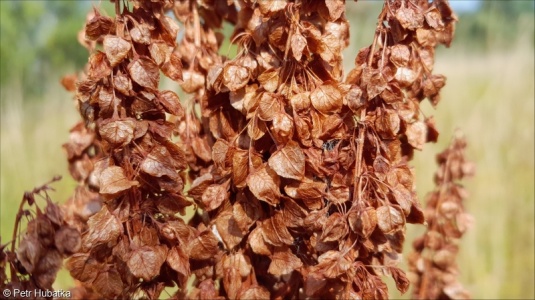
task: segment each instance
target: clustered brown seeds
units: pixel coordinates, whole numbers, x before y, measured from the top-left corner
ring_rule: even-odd
[[[414,285],[412,299],[470,299],[470,294],[458,280],[459,269],[455,262],[459,247],[459,240],[473,223],[473,217],[464,211],[464,201],[468,196],[467,192],[460,183],[463,178],[474,175],[475,168],[474,164],[465,158],[466,140],[458,133],[453,139],[451,145],[443,152],[437,155],[438,170],[435,174],[436,189],[427,196],[427,205],[425,211],[428,228],[424,235],[416,239],[413,243],[414,252],[409,256],[409,275]]]
[[[402,293],[410,284],[403,271],[396,266],[402,251],[406,223],[424,223],[424,215],[417,201],[411,167],[407,166],[415,150],[439,137],[432,118],[422,119],[418,104],[426,98],[436,105],[446,78],[433,72],[435,46],[451,42],[456,19],[446,0],[386,1],[379,17],[373,44],[358,52],[353,70],[344,78],[341,53],[350,40],[344,0],[258,1],[156,1],[142,0],[126,4],[116,1],[116,19],[103,16],[96,10],[89,18],[80,40],[92,51],[85,75],[76,85],[76,97],[84,121],[74,128],[66,148],[72,174],[81,183],[70,203],[70,219],[83,234],[82,247],[66,264],[73,277],[82,283],[81,295],[99,295],[105,298],[143,296],[157,299],[166,286],[178,286],[177,298],[203,299],[302,298],[388,298],[388,290],[380,275],[391,275]],[[225,20],[236,26],[231,39],[240,47],[238,55],[230,60],[217,54],[223,37],[217,31]],[[175,91],[159,91],[160,72],[178,83],[188,96],[184,110]],[[198,209],[187,225],[178,215],[191,203],[181,194],[187,181],[191,184],[188,194]],[[184,29],[178,39],[179,26],[169,15],[171,10]],[[186,280],[195,275],[191,291],[185,291]]]
[[[49,184],[60,179],[55,177],[51,182],[25,193],[16,216],[13,236],[10,243],[0,246],[0,290],[12,290],[17,289],[23,291],[32,291],[36,289],[51,290],[57,274],[62,265],[63,259],[78,251],[81,246],[81,237],[79,231],[65,222],[63,213],[60,207],[52,201],[48,194],[48,190],[53,190]],[[24,235],[19,236],[23,220],[28,220]],[[43,198],[46,202],[45,210],[41,209],[37,203]],[[8,279],[7,271],[8,267],[10,275]]]
[[[184,214],[184,208],[192,204],[182,195],[187,164],[185,152],[170,139],[185,114],[177,94],[168,90],[159,90],[160,72],[176,82],[183,79],[181,58],[175,48],[179,26],[167,13],[173,6],[173,1],[132,1],[129,5],[116,0],[116,19],[109,18],[96,11],[89,17],[82,36],[91,52],[85,75],[76,85],[76,97],[84,123],[72,130],[70,142],[66,146],[72,174],[81,184],[72,199],[70,208],[78,215],[83,214],[80,208],[87,208],[86,214],[91,215],[93,207],[103,201],[103,207],[78,228],[84,230],[81,249],[68,260],[67,267],[71,274],[86,290],[77,290],[82,296],[93,295],[108,298],[140,296],[158,298],[165,286],[178,286],[180,294],[190,276],[189,253],[202,253],[202,232],[185,224],[177,214]],[[200,241],[196,246],[191,246],[196,239]]]
[[[212,254],[220,260],[214,267],[192,264],[199,289],[215,290],[214,278],[223,281],[218,295],[233,298],[254,295],[258,297],[387,298],[387,289],[379,274],[391,274],[401,292],[405,292],[409,283],[403,272],[396,265],[404,240],[405,223],[423,223],[424,217],[416,198],[411,171],[407,164],[415,149],[421,149],[425,142],[435,141],[438,135],[432,119],[421,120],[419,103],[427,97],[436,106],[440,89],[444,84],[444,76],[432,74],[435,45],[450,43],[456,18],[445,1],[386,1],[380,16],[373,45],[359,51],[354,68],[342,82],[341,52],[348,42],[348,23],[345,18],[343,1],[241,1],[233,38],[239,45],[239,54],[233,59],[211,68],[206,79],[207,91],[201,102],[202,124],[208,124],[214,143],[212,147],[213,169],[194,180],[188,193],[204,211],[203,222],[212,229],[224,246],[223,250]]]

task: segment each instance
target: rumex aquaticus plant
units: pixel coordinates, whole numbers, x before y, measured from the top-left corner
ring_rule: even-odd
[[[64,78],[64,86],[73,91],[83,120],[72,129],[66,148],[71,174],[80,183],[66,207],[68,223],[82,233],[81,245],[65,264],[78,285],[76,290],[79,297],[129,298],[134,297],[160,298],[165,287],[178,287],[173,298],[206,299],[284,299],[288,298],[387,299],[389,293],[381,275],[392,276],[400,292],[406,292],[410,283],[398,264],[404,243],[406,223],[424,224],[425,218],[415,193],[413,170],[409,166],[414,150],[439,137],[432,118],[423,118],[418,105],[426,98],[435,106],[446,78],[433,72],[435,46],[451,44],[456,18],[446,0],[386,0],[379,16],[372,45],[357,52],[354,68],[344,75],[341,52],[349,43],[349,30],[344,1],[281,0],[199,1],[115,0],[115,18],[102,15],[96,8],[89,16],[79,39],[91,53],[83,75]],[[225,21],[235,27],[230,40],[238,46],[238,53],[232,60],[219,54],[223,38],[220,29]],[[160,89],[161,74],[178,83],[184,95],[182,102],[175,91]],[[185,207],[193,205],[195,211],[189,222],[184,221]]]

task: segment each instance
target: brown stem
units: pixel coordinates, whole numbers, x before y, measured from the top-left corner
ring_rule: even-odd
[[[372,46],[370,50],[368,61],[368,67],[371,67],[373,61],[373,57],[375,49],[379,35],[386,12],[385,5],[383,5],[383,8],[378,18],[378,22],[376,28],[373,42]],[[384,2],[389,1],[387,0]]]
[[[430,270],[431,265],[429,260],[424,260],[424,268],[422,281],[420,285],[420,289],[418,295],[418,299],[428,299],[430,295],[426,295],[426,291],[430,290],[426,287],[428,285],[429,277],[428,275],[431,273]]]
[[[115,17],[117,21],[120,21],[118,22],[117,22],[118,24],[121,20],[122,22],[120,7],[120,2],[119,0],[115,0],[115,12],[116,16]]]
[[[357,196],[357,200],[361,201],[360,200],[360,194],[359,185],[361,173],[363,154],[364,138],[365,126],[363,126],[359,131],[358,140],[357,138],[358,146],[357,151],[355,171],[354,180],[354,188],[353,193],[354,197]],[[366,116],[366,108],[365,108],[361,110],[360,122],[362,122]]]
[[[191,9],[193,14],[194,30],[194,45],[198,48],[202,47],[201,46],[201,38],[200,21],[198,12],[196,2],[193,1],[189,3],[192,5]]]
[[[27,200],[26,195],[27,194],[25,194],[19,206],[19,208],[16,216],[15,225],[12,235],[11,246],[11,253],[15,253],[15,246],[17,234],[19,227],[20,222],[23,215],[23,208]],[[15,277],[16,271],[13,264],[10,264],[11,278]]]
[[[289,31],[286,43],[284,57],[284,62],[286,62],[290,47],[291,47],[291,38],[293,34],[294,28],[293,30],[293,26],[290,26],[290,31]]]

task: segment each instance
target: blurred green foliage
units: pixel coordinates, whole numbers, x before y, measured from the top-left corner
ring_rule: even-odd
[[[457,24],[454,43],[463,45],[468,48],[479,51],[492,51],[496,47],[509,49],[514,46],[518,35],[521,34],[532,40],[528,41],[533,44],[535,40],[535,30],[533,24],[535,1],[515,0],[508,1],[481,1],[481,6],[478,11],[470,13],[459,13],[459,23]]]
[[[45,83],[42,79],[48,77],[49,73],[70,72],[81,69],[87,61],[88,53],[77,41],[77,33],[83,27],[87,13],[96,2],[86,1],[9,1],[1,0],[0,5],[0,82],[2,86],[9,85],[16,81],[23,81],[23,91],[30,96],[42,94],[45,88]]]

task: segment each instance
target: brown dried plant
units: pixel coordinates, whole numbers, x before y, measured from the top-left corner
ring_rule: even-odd
[[[241,48],[236,57],[212,68],[207,78],[207,95],[202,99],[201,113],[215,141],[212,153],[214,165],[210,173],[197,178],[188,193],[205,212],[204,224],[211,226],[224,246],[223,251],[213,252],[214,257],[221,255],[222,266],[196,273],[198,281],[213,286],[214,274],[223,281],[224,297],[241,298],[254,288],[256,297],[387,298],[387,288],[378,274],[387,273],[393,276],[400,291],[406,292],[408,281],[396,264],[403,245],[405,222],[423,223],[424,219],[414,192],[412,174],[407,164],[414,149],[420,149],[426,141],[435,141],[438,135],[432,119],[420,120],[419,102],[428,97],[435,106],[439,102],[438,92],[444,84],[444,76],[432,74],[434,47],[439,43],[450,44],[455,18],[446,1],[420,2],[387,1],[380,16],[373,45],[359,52],[354,70],[342,82],[341,51],[348,43],[348,26],[342,1],[304,1],[293,3],[282,1],[241,2],[233,38]]]
[[[437,155],[436,159],[439,166],[434,179],[437,188],[427,196],[425,214],[428,225],[426,232],[413,242],[414,251],[409,257],[409,267],[411,280],[414,284],[412,299],[470,299],[470,294],[457,279],[459,271],[455,261],[459,248],[459,240],[474,221],[472,216],[465,212],[463,201],[468,197],[468,193],[460,183],[463,178],[474,175],[475,169],[474,164],[465,158],[466,142],[459,131],[447,149],[441,153]]]
[[[48,192],[53,190],[50,184],[61,179],[57,177],[51,181],[24,194],[15,218],[15,225],[11,242],[0,246],[0,289],[7,290],[33,291],[36,289],[51,290],[57,274],[62,265],[63,259],[78,251],[81,246],[81,237],[79,231],[65,222],[64,214],[60,206],[52,202]],[[44,200],[47,206],[42,210],[37,203]],[[26,228],[22,232],[23,220],[27,221]]]
[[[225,0],[135,0],[128,2],[114,0],[116,18],[104,16],[96,8],[89,16],[79,39],[91,52],[84,74],[64,78],[63,84],[74,93],[83,121],[73,128],[66,148],[71,174],[80,183],[66,206],[66,221],[82,233],[81,248],[68,259],[66,266],[78,282],[77,297],[130,298],[134,297],[159,298],[165,287],[178,287],[173,298],[204,299],[288,299],[299,298],[344,299],[387,299],[389,293],[381,275],[391,275],[403,294],[410,284],[404,272],[397,267],[404,243],[406,223],[424,223],[424,216],[416,196],[413,172],[409,166],[414,150],[439,137],[432,118],[423,118],[418,104],[426,98],[436,105],[446,78],[433,72],[435,46],[451,44],[456,18],[446,0],[386,0],[379,16],[373,43],[356,54],[355,67],[344,77],[341,52],[349,43],[349,28],[343,0]],[[223,38],[220,29],[224,21],[235,26],[230,40],[238,46],[238,54],[232,60],[219,54]],[[178,83],[185,95],[182,106],[176,91],[160,90],[160,73]],[[194,216],[185,223],[185,207],[194,204]],[[182,193],[189,183],[187,197]]]

